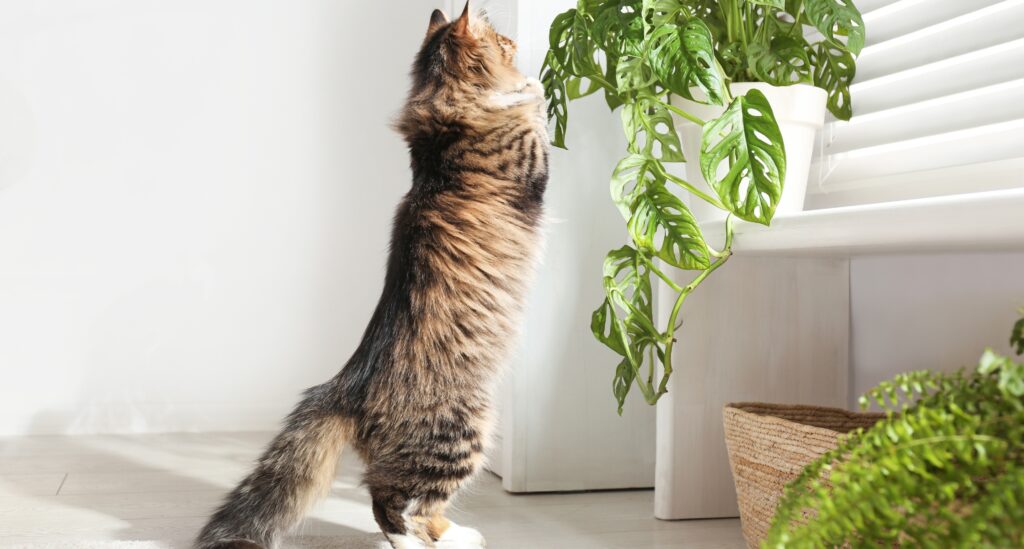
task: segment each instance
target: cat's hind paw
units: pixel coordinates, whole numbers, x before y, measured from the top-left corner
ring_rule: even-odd
[[[394,549],[426,549],[428,546],[419,538],[413,535],[407,534],[387,534],[386,537],[389,546]]]
[[[486,547],[485,539],[480,532],[472,528],[460,526],[453,523],[438,540],[436,547],[439,549],[478,549]]]

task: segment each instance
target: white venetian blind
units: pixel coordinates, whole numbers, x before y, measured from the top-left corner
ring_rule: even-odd
[[[831,121],[823,131],[819,160],[812,169],[809,207],[816,208],[1001,189],[1024,187],[1024,0],[854,0],[864,15],[868,36],[867,44],[858,60],[858,72],[851,90],[855,114],[851,122]]]

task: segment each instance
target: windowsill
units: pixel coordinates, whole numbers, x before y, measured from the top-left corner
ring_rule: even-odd
[[[767,254],[853,255],[879,252],[1024,250],[1024,188],[808,211],[777,217],[769,227],[747,222],[736,222],[733,250],[738,253]],[[701,224],[710,245],[720,246],[724,238],[724,224],[718,221]]]

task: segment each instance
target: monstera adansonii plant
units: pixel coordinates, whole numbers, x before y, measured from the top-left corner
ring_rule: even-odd
[[[564,149],[569,101],[601,92],[612,111],[619,109],[628,144],[626,154],[611,176],[611,197],[624,217],[631,243],[608,254],[604,267],[605,300],[593,314],[591,327],[595,337],[620,357],[612,388],[621,410],[627,394],[635,384],[651,405],[667,392],[681,309],[688,296],[731,256],[734,218],[769,225],[781,198],[786,170],[785,145],[771,105],[760,90],[733,97],[729,84],[740,82],[762,82],[773,85],[812,84],[827,90],[829,111],[842,120],[852,116],[849,87],[855,71],[855,58],[866,40],[863,20],[851,0],[579,0],[577,7],[556,16],[550,29],[550,46],[541,75],[549,102],[548,115],[554,121],[553,144]],[[725,241],[722,249],[711,248],[682,196],[686,194],[730,212],[725,221]],[[672,114],[703,127],[699,158],[685,159]],[[653,314],[653,276],[677,295],[665,326],[659,326]],[[666,163],[698,162],[713,195],[668,171]],[[706,104],[721,105],[725,110],[717,119],[703,120],[671,103],[672,95]],[[689,282],[681,285],[667,271],[673,268],[695,273]]]

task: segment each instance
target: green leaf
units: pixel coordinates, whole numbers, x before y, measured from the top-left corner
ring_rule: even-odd
[[[847,36],[846,48],[855,55],[860,53],[865,43],[865,29],[863,20],[860,13],[851,0],[805,0],[804,9],[808,20],[827,38],[835,45],[843,45],[836,36]]]
[[[607,295],[614,304],[626,312],[625,320],[630,327],[630,333],[646,333],[654,337],[658,335],[652,320],[652,290],[648,260],[643,253],[628,245],[608,253],[604,265],[604,284]]]
[[[734,42],[723,47],[719,51],[719,60],[725,75],[729,79],[733,81],[740,81],[739,77],[746,71],[748,58],[746,54],[747,46],[739,42]]]
[[[617,1],[602,1],[601,5],[588,9],[588,13],[592,13],[591,36],[600,47],[612,57],[620,55],[624,52],[637,49],[644,37],[644,31],[643,22],[633,14],[642,8],[640,0],[619,0]],[[631,14],[628,10],[634,10]]]
[[[613,111],[624,104],[624,101],[618,92],[617,67],[620,59],[614,56],[609,56],[606,61],[605,78],[612,87],[604,87],[604,95],[606,103],[611,111]]]
[[[622,123],[627,139],[629,152],[642,155],[665,162],[683,162],[684,158],[679,136],[675,129],[673,119],[669,110],[658,99],[650,97],[639,97],[631,104],[626,104],[622,112]]]
[[[553,146],[566,149],[565,140],[567,125],[567,91],[565,85],[566,75],[562,72],[556,53],[549,51],[541,71],[541,77],[548,103],[547,113],[549,120],[554,120],[555,126],[552,141]]]
[[[752,4],[756,4],[774,8],[781,10],[784,10],[786,6],[786,0],[747,0]]]
[[[709,27],[700,19],[695,18],[689,20],[682,26],[667,24],[655,28],[648,41],[647,59],[650,66],[662,85],[673,93],[685,98],[694,99],[691,87],[699,88],[707,97],[707,101],[713,104],[723,104],[726,96],[724,76],[721,72],[715,57],[714,42]]]
[[[596,59],[597,45],[592,39],[588,27],[588,21],[585,16],[577,12],[569,33],[570,41],[568,70],[576,76],[586,76],[592,74],[598,74],[602,72],[599,64]]]
[[[663,180],[659,175],[654,165],[655,161],[641,154],[632,154],[619,162],[613,173],[610,187],[612,198],[625,220],[629,220],[632,216],[632,206],[639,196],[644,193],[648,186]]]
[[[624,358],[618,363],[613,380],[613,393],[618,403],[618,412],[620,416],[623,411],[625,401],[636,377],[634,368],[628,359]]]
[[[651,28],[656,28],[666,25],[675,25],[690,15],[689,9],[679,0],[644,0],[643,5],[643,12],[645,15],[645,20],[651,20]]]
[[[815,68],[813,76],[815,85],[825,90],[828,94],[827,107],[838,119],[849,120],[852,115],[852,106],[849,87],[855,75],[856,69],[855,60],[850,52],[825,42],[819,42],[813,50],[813,63]]]
[[[588,26],[590,22],[584,14],[575,9],[571,9],[556,16],[551,25],[549,36],[549,46],[558,62],[568,74],[580,77],[601,73],[600,66],[596,59],[598,47],[591,37]]]
[[[618,311],[622,311],[622,317],[628,338],[627,355],[637,367],[643,362],[640,352],[647,344],[657,342],[661,336],[653,321],[653,305],[650,263],[650,257],[643,251],[627,246],[608,254],[604,267],[604,284],[606,294]]]
[[[637,368],[642,362],[642,350],[646,345],[657,341],[659,334],[653,322],[653,297],[649,259],[641,252],[628,245],[608,253],[604,266],[604,283],[606,298],[602,304],[592,315],[591,329],[597,339],[621,356],[625,357]]]
[[[567,95],[570,100],[580,99],[596,92],[603,88],[600,84],[590,79],[583,77],[575,77],[571,76],[567,78],[565,83]]]
[[[767,225],[771,221],[782,194],[786,167],[786,159],[783,139],[769,102],[760,90],[752,89],[745,96],[737,97],[717,120],[708,122],[704,127],[700,162],[703,175],[729,210],[742,219]],[[727,163],[728,171],[721,179],[717,173],[722,163]]]
[[[687,270],[706,270],[710,265],[709,251],[697,222],[685,204],[662,184],[648,186],[646,191],[638,196],[632,207],[632,216],[628,223],[628,228],[636,244],[639,248],[655,255],[672,266]]]
[[[810,58],[804,40],[785,36],[776,36],[768,45],[757,43],[750,44],[747,49],[748,64],[755,76],[761,81],[778,86],[783,86],[801,83],[809,83],[813,81]]]
[[[558,15],[553,20],[549,32],[549,42],[550,54],[554,55],[558,62],[559,66],[566,67],[569,62],[569,48],[572,37],[572,28],[577,16],[577,9],[571,9]]]
[[[626,54],[618,59],[616,69],[616,77],[619,93],[624,94],[632,91],[643,90],[648,88],[655,83],[657,78],[644,58]]]
[[[624,323],[616,314],[611,298],[606,297],[599,308],[592,313],[591,326],[592,332],[597,340],[619,355],[625,357],[629,360],[630,348],[626,335],[627,331]]]

